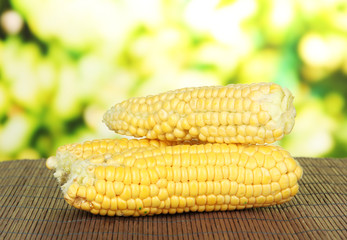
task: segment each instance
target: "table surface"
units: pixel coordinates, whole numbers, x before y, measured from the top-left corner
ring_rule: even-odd
[[[89,238],[102,239],[347,239],[347,159],[309,158],[296,158],[304,168],[304,173],[297,196],[288,203],[276,206],[235,211],[200,213],[188,213],[172,215],[160,215],[149,217],[116,217],[98,216],[72,208],[64,200],[58,184],[53,176],[53,172],[45,168],[45,159],[35,160],[19,160],[0,163],[0,239],[85,239]]]

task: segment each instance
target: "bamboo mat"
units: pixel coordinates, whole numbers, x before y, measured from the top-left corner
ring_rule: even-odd
[[[0,239],[143,239],[304,239],[347,239],[347,159],[307,158],[296,158],[304,168],[304,174],[300,184],[300,190],[296,197],[288,203],[277,206],[236,211],[201,213],[190,213],[171,215],[161,215],[150,217],[110,217],[96,216],[83,211],[76,210],[65,203],[58,185],[51,172],[45,168],[44,160],[19,160],[0,163]]]

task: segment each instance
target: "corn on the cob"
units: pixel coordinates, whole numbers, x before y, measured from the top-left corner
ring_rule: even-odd
[[[88,211],[94,214],[114,216],[136,216],[197,211],[222,211],[274,205],[289,201],[298,191],[298,182],[302,175],[302,169],[287,151],[277,146],[244,145],[240,144],[199,144],[189,143],[177,144],[145,139],[141,140],[123,140],[97,140],[84,143],[67,145],[59,148],[56,155],[47,160],[47,167],[56,170],[55,175],[62,186],[65,200],[74,207]]]
[[[290,133],[294,125],[295,111],[293,104],[293,97],[289,90],[285,89],[274,83],[258,83],[249,85],[241,84],[212,87],[188,88],[171,91],[153,96],[132,98],[114,106],[105,113],[104,121],[109,128],[122,135],[131,135],[137,137],[145,137],[149,139],[156,139],[174,141],[197,139],[204,142],[231,143],[243,143],[258,144],[271,143],[281,139],[286,134]]]

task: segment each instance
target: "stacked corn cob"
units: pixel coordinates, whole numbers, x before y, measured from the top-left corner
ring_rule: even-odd
[[[278,146],[262,144],[275,142],[291,131],[294,125],[295,111],[292,103],[293,98],[290,92],[273,83],[259,83],[248,85],[241,84],[216,87],[186,88],[157,95],[139,98],[133,98],[113,106],[104,116],[104,121],[108,127],[118,133],[138,137],[146,137],[142,139],[109,139],[88,141],[81,144],[71,144],[60,147],[56,155],[48,158],[46,164],[49,169],[55,169],[54,175],[62,186],[65,200],[72,206],[97,214],[113,216],[136,216],[197,211],[231,210],[274,205],[289,201],[299,190],[298,182],[302,175],[302,169],[287,151]]]

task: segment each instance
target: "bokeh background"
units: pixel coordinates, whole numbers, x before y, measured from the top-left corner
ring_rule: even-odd
[[[277,0],[273,1],[259,0],[145,0],[0,0],[0,160],[46,157],[55,153],[57,147],[64,144],[98,138],[119,137],[107,129],[101,120],[104,112],[114,104],[130,97],[146,95],[188,86],[223,85],[234,83],[275,82],[290,89],[295,96],[295,105],[297,112],[296,124],[292,132],[279,143],[295,156],[347,157],[347,2],[343,0]]]

